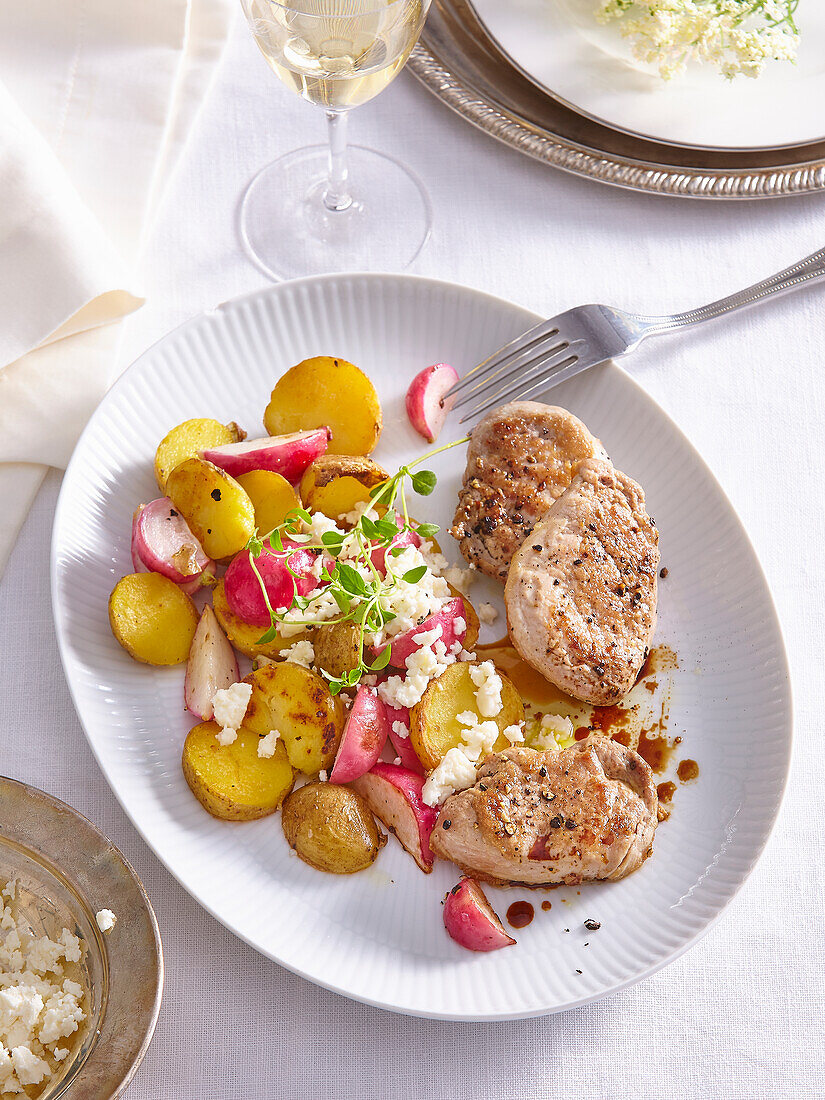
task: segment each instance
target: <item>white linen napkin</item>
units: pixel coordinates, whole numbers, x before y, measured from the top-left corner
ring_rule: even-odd
[[[228,35],[233,9],[230,0],[146,0],[134,5],[113,4],[110,0],[0,0],[0,291],[0,573],[48,465],[65,466],[81,429],[112,379],[120,327],[115,322],[142,303],[138,266],[143,238],[209,86]]]

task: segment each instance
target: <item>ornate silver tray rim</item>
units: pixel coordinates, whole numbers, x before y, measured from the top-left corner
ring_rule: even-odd
[[[789,160],[798,155],[797,163],[744,165],[741,150],[729,155],[730,164],[702,165],[702,150],[649,142],[610,130],[612,137],[628,146],[627,154],[601,148],[597,133],[606,127],[591,127],[590,145],[570,140],[550,125],[534,122],[522,116],[507,88],[496,86],[496,99],[477,85],[490,82],[489,71],[506,66],[508,80],[526,81],[478,24],[473,33],[487,37],[479,46],[479,62],[469,55],[466,41],[455,34],[451,25],[457,21],[465,32],[470,18],[460,1],[442,0],[442,4],[434,3],[421,38],[407,63],[415,76],[447,106],[481,130],[514,149],[570,173],[626,189],[698,199],[743,200],[809,194],[825,190],[825,145],[759,151],[760,158],[770,158],[772,153]],[[665,160],[661,164],[645,158],[644,147],[657,146]],[[449,44],[450,60],[440,58],[439,40]],[[541,93],[550,112],[560,106],[545,93]],[[667,163],[669,151],[677,163]],[[712,159],[724,161],[724,151]],[[691,153],[699,163],[690,164]],[[472,42],[472,32],[467,32],[467,40]]]

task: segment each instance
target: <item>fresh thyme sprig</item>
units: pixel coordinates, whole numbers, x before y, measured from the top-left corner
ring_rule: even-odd
[[[302,576],[290,566],[290,558],[300,547],[284,545],[284,538],[301,542],[306,538],[305,525],[311,525],[312,517],[306,509],[296,508],[287,513],[283,523],[262,535],[256,530],[245,547],[270,617],[270,626],[256,644],[264,645],[276,638],[278,625],[283,622],[308,627],[352,622],[358,629],[358,658],[356,666],[336,678],[322,670],[333,694],[358,684],[363,676],[386,669],[390,659],[392,645],[386,644],[378,653],[370,653],[367,636],[380,635],[385,626],[397,616],[383,605],[399,580],[414,584],[423,579],[427,566],[416,566],[398,577],[388,564],[383,577],[372,560],[376,549],[385,549],[385,558],[398,558],[407,547],[391,545],[398,536],[409,530],[426,540],[435,536],[439,529],[437,524],[416,522],[409,515],[406,493],[407,480],[416,495],[429,496],[436,487],[437,477],[431,470],[415,470],[422,463],[440,453],[467,442],[465,437],[435,449],[406,465],[370,490],[370,505],[349,531],[332,530],[321,534],[320,543],[331,559],[321,570],[322,591],[332,596],[339,610],[338,617],[327,619],[312,615],[312,605],[319,592],[304,596],[299,595],[296,582]],[[293,579],[293,598],[286,610],[273,608],[263,579],[255,561],[266,549],[282,558]],[[385,517],[396,505],[400,505],[401,523]],[[304,618],[293,617],[296,610],[306,613]],[[378,509],[384,509],[384,516],[374,515]]]

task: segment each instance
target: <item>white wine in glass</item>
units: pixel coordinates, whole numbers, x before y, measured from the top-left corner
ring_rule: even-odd
[[[241,231],[247,251],[270,276],[278,278],[334,270],[385,270],[405,267],[418,255],[430,232],[430,204],[423,186],[407,168],[383,153],[346,143],[347,111],[373,98],[387,86],[404,65],[421,32],[431,0],[241,0],[259,49],[276,75],[302,98],[324,109],[328,123],[328,147],[317,146],[291,151],[259,172],[249,185],[241,207]]]

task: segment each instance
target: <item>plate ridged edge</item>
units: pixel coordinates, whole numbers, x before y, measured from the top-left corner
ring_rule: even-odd
[[[507,114],[492,102],[466,86],[436,58],[422,38],[411,55],[407,65],[420,82],[448,107],[487,134],[536,160],[552,165],[569,173],[625,189],[681,197],[721,200],[750,200],[817,193],[825,189],[825,159],[783,169],[771,168],[734,171],[661,167],[607,153],[587,150],[555,134],[531,126],[517,116]]]

